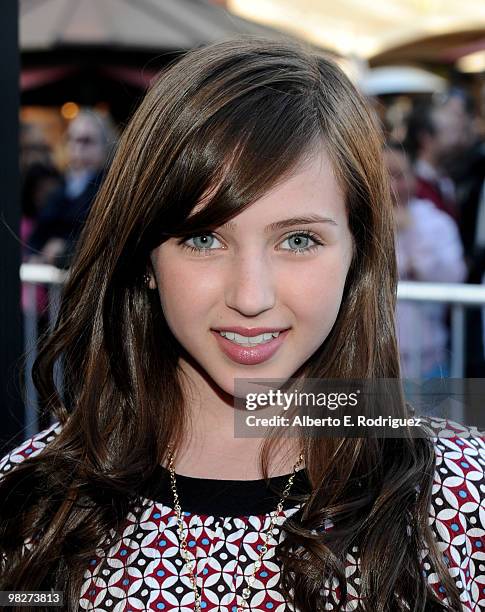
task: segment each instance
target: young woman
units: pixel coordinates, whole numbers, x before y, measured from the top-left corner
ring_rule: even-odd
[[[192,51],[165,72],[152,88],[125,131],[116,156],[89,217],[64,293],[57,327],[39,354],[34,374],[40,395],[50,403],[57,422],[5,458],[0,491],[1,591],[62,590],[65,610],[193,610],[307,612],[333,610],[398,611],[479,610],[484,604],[483,536],[485,443],[478,437],[423,437],[377,438],[293,436],[277,440],[234,436],[235,378],[331,378],[336,379],[399,378],[394,319],[396,280],[391,199],[381,157],[382,142],[366,102],[332,61],[288,44],[239,39]],[[64,400],[53,383],[53,365],[61,355],[64,361]]]

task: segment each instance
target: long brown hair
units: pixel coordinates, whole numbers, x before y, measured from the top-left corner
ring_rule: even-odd
[[[178,362],[182,349],[167,326],[157,293],[147,291],[143,281],[151,251],[168,238],[214,229],[234,217],[283,178],[316,146],[325,146],[345,193],[355,251],[337,321],[325,342],[299,370],[311,378],[398,378],[400,374],[394,324],[396,280],[391,201],[381,158],[382,143],[378,127],[362,96],[333,62],[321,55],[290,44],[245,38],[219,43],[189,53],[160,76],[127,126],[110,169],[89,216],[64,290],[57,326],[40,351],[33,373],[38,392],[63,426],[58,436],[37,456],[26,460],[0,482],[1,513],[0,528],[4,566],[0,584],[3,590],[53,588],[65,591],[69,610],[77,609],[83,572],[96,548],[107,550],[117,538],[125,517],[158,464],[165,460],[168,441],[177,447],[187,423]],[[301,612],[325,610],[325,585],[336,578],[341,590],[340,610],[346,603],[345,552],[358,543],[361,562],[361,608],[366,611],[445,610],[425,584],[418,554],[425,546],[453,604],[459,608],[457,589],[444,567],[427,523],[434,466],[433,446],[428,439],[396,439],[330,439],[305,441],[305,461],[312,490],[301,510],[285,524],[286,537],[276,550],[283,563],[282,586]],[[53,366],[61,356],[64,364],[64,400],[54,385]],[[266,440],[261,463],[265,478],[270,441]],[[325,532],[317,529],[329,518],[337,528]],[[36,543],[26,552],[22,545],[27,538]],[[205,205],[190,215],[202,197]]]

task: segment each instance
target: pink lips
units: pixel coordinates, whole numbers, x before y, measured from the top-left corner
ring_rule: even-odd
[[[221,336],[219,332],[212,330],[211,331],[215,336],[222,351],[234,362],[247,365],[253,365],[258,364],[267,360],[275,353],[282,344],[290,330],[288,329],[279,333],[279,336],[269,341],[253,347],[247,347],[241,346]]]

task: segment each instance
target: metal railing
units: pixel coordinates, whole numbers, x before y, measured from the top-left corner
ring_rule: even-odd
[[[34,435],[39,431],[38,424],[38,401],[37,392],[33,383],[31,374],[33,364],[36,358],[39,335],[38,286],[47,288],[47,314],[48,324],[51,329],[55,322],[59,306],[62,288],[67,272],[50,265],[25,263],[20,266],[20,278],[24,294],[23,305],[25,365],[24,378],[24,391],[26,400],[24,404],[25,428],[26,437],[28,438]],[[61,371],[61,363],[57,362],[55,366],[55,374],[56,382],[60,389]]]
[[[485,285],[475,285],[448,283],[434,283],[422,282],[400,281],[398,285],[397,299],[402,300],[420,302],[430,302],[446,304],[450,306],[451,312],[451,355],[450,374],[451,378],[460,378],[464,377],[465,357],[465,307],[485,306]]]
[[[37,350],[38,336],[37,286],[47,286],[48,296],[48,325],[53,326],[57,314],[62,286],[68,272],[45,264],[21,264],[20,276],[26,295],[27,308],[24,307],[24,341],[26,357],[25,388],[25,420],[28,436],[37,434],[37,411],[38,405],[37,394],[30,374]],[[452,378],[462,378],[464,374],[465,360],[465,308],[475,306],[485,306],[485,286],[460,284],[401,281],[398,285],[397,297],[399,301],[442,303],[451,306],[451,357],[450,374]],[[413,365],[419,372],[420,360],[420,347],[416,346]],[[56,381],[60,381],[62,364],[56,363]]]

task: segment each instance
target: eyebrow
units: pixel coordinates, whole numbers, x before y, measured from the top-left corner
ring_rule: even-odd
[[[294,217],[274,222],[265,227],[264,232],[268,233],[275,230],[284,229],[298,225],[317,223],[324,223],[336,226],[338,225],[334,220],[328,217],[322,217],[319,215],[316,214],[302,217]],[[220,229],[228,229],[233,230],[237,227],[235,223],[230,221],[222,225]]]

